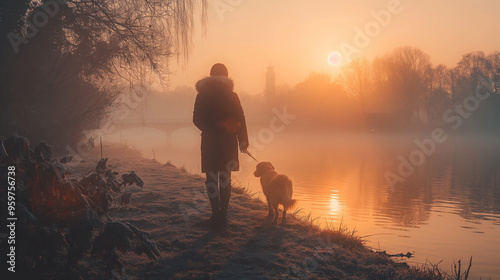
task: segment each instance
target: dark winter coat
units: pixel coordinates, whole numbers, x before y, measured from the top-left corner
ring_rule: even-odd
[[[245,118],[243,110],[237,94],[233,90],[234,86],[232,80],[226,77],[218,76],[211,76],[203,79],[197,82],[196,87],[198,93],[194,107],[193,120],[194,124],[202,131],[201,152],[202,164],[201,168],[202,172],[215,171],[235,171],[239,170],[238,152],[238,142],[243,143],[248,143],[248,136]]]

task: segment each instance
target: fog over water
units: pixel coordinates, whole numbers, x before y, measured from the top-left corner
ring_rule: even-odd
[[[343,224],[367,239],[367,245],[375,249],[385,250],[391,254],[413,252],[416,258],[408,259],[410,263],[422,264],[428,260],[435,264],[443,259],[442,268],[447,270],[453,261],[461,258],[464,262],[473,256],[473,276],[500,277],[499,262],[500,244],[497,240],[500,233],[500,174],[500,143],[496,137],[471,135],[465,136],[450,135],[444,143],[437,143],[434,152],[423,161],[410,175],[391,187],[386,177],[387,171],[397,175],[403,158],[409,161],[409,155],[418,148],[414,141],[429,138],[429,133],[414,134],[384,133],[342,133],[296,129],[291,125],[283,131],[275,133],[261,150],[254,150],[254,156],[260,161],[271,161],[278,172],[288,175],[294,183],[294,196],[299,202],[298,207],[318,218],[320,223],[331,222],[336,226]],[[121,130],[106,136],[107,141],[124,143],[141,151],[144,157],[154,158],[162,163],[170,162],[192,173],[200,174],[200,132],[187,121],[185,127],[168,133],[148,126]],[[246,155],[240,154],[241,171],[233,174],[233,180],[261,194],[260,182],[252,175],[256,163]],[[266,128],[267,124],[249,124],[249,133],[258,139],[258,132]]]
[[[204,153],[213,165],[226,163],[217,156],[236,146],[235,135],[246,142],[241,105],[248,129],[250,155],[239,153],[240,171],[232,173],[232,183],[245,187],[264,201],[259,180],[253,175],[257,162],[271,162],[278,172],[292,178],[297,215],[311,218],[321,226],[346,227],[364,239],[371,249],[396,254],[411,252],[412,258],[402,260],[414,265],[436,265],[448,272],[458,259],[465,268],[472,255],[471,279],[500,279],[500,127],[500,1],[435,0],[295,1],[210,1],[146,0],[124,1],[0,1],[0,131],[0,163],[9,165],[23,157],[22,181],[20,201],[48,230],[44,239],[53,239],[56,245],[40,242],[31,250],[38,239],[17,244],[19,253],[28,256],[17,268],[33,274],[69,271],[77,276],[97,271],[77,268],[79,260],[87,259],[90,246],[73,246],[98,241],[97,227],[86,225],[88,235],[73,237],[78,223],[94,224],[91,208],[100,216],[110,208],[107,195],[118,190],[111,179],[98,190],[84,183],[52,181],[44,191],[37,186],[55,175],[55,155],[86,153],[101,143],[105,158],[109,146],[118,144],[140,151],[143,157],[179,167],[179,178],[189,173],[204,176],[201,172],[201,131],[192,123],[195,100],[197,126],[204,129]],[[220,203],[212,199],[213,226],[225,225],[227,196],[222,195]],[[70,223],[65,215],[56,215],[63,206],[86,217]],[[46,251],[54,255],[51,266],[39,255]],[[11,201],[10,181],[9,192],[0,192],[0,202]],[[59,189],[59,184],[79,198],[71,200]],[[17,227],[19,237],[34,230],[30,227]],[[218,273],[220,265],[210,266],[204,274]],[[232,272],[239,264],[231,258],[227,264]],[[150,268],[135,266],[134,271],[143,274]],[[205,185],[199,184],[196,195],[205,194]],[[112,253],[102,255],[104,265],[108,256],[119,262]],[[76,187],[93,201],[82,198]],[[36,210],[47,203],[47,211]],[[41,192],[32,196],[31,187]],[[197,255],[187,250],[186,258]],[[350,273],[351,268],[335,267]],[[28,138],[34,151],[30,154]]]
[[[368,247],[394,254],[411,252],[415,256],[407,262],[422,265],[429,261],[447,270],[459,259],[464,265],[473,256],[472,277],[500,278],[500,194],[500,112],[500,51],[489,55],[479,52],[466,54],[453,70],[443,65],[432,66],[428,55],[418,48],[402,47],[372,61],[359,59],[345,67],[342,75],[334,77],[327,73],[314,72],[293,87],[275,86],[273,67],[267,69],[268,86],[264,95],[239,93],[247,121],[251,152],[258,160],[271,162],[279,173],[288,175],[293,181],[294,197],[305,215],[309,213],[321,224],[344,225],[366,239]],[[162,163],[170,162],[196,175],[201,172],[200,131],[191,123],[196,90],[183,86],[166,93],[150,94],[135,104],[132,111],[114,113],[114,131],[103,136],[105,141],[120,143],[140,150],[144,157],[153,158]],[[258,178],[253,176],[256,162],[245,154],[240,154],[241,171],[232,173],[233,182],[247,187],[264,199]]]

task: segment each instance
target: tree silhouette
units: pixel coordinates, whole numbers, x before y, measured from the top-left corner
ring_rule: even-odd
[[[398,89],[403,98],[405,107],[408,113],[417,113],[417,119],[419,119],[419,107],[420,97],[424,95],[427,85],[427,73],[430,69],[431,65],[429,55],[417,48],[411,47],[400,47],[393,51],[390,57]]]
[[[7,120],[0,123],[0,134],[25,133],[31,139],[66,144],[77,141],[83,130],[97,128],[101,119],[107,112],[116,97],[126,92],[124,88],[128,85],[143,84],[149,75],[156,75],[162,78],[168,74],[168,61],[173,56],[188,55],[194,23],[193,12],[200,2],[203,10],[202,21],[206,20],[206,1],[156,0],[87,0],[43,1],[1,1],[0,16],[1,23],[0,38],[16,38],[22,41],[0,40],[0,119]],[[53,3],[58,7],[43,25],[35,26],[40,14],[47,14],[46,5]]]
[[[372,70],[370,62],[365,58],[356,58],[343,68],[340,76],[343,84],[347,92],[359,102],[363,116],[366,112],[366,100],[367,96],[372,88]]]
[[[428,93],[426,97],[426,110],[428,118],[431,121],[440,122],[444,119],[442,117],[445,111],[449,108],[451,104],[452,81],[452,70],[448,68],[444,65],[440,64],[433,68],[427,73],[428,79],[427,77],[429,88]]]

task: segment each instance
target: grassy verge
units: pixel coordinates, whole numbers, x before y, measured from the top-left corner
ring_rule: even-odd
[[[331,222],[327,222],[322,227],[319,222],[320,217],[312,218],[312,212],[307,213],[301,208],[296,208],[290,215],[295,219],[306,223],[309,228],[308,231],[314,233],[318,241],[318,245],[324,247],[325,245],[336,250],[341,246],[350,250],[355,250],[367,255],[379,254],[371,257],[375,259],[379,257],[381,262],[392,262],[396,267],[403,268],[395,275],[385,275],[380,278],[375,275],[367,275],[367,279],[408,279],[431,280],[465,280],[470,279],[469,275],[472,265],[472,256],[465,268],[461,260],[453,264],[451,273],[447,273],[439,267],[439,263],[435,264],[428,262],[419,266],[410,266],[403,262],[398,262],[392,259],[390,255],[380,251],[373,251],[365,245],[365,239],[357,234],[356,230],[351,230],[346,225],[341,222],[337,227]],[[244,195],[258,203],[263,203],[258,193],[254,192],[249,186],[243,186],[238,180],[233,186],[233,192]],[[383,278],[386,276],[392,278]]]

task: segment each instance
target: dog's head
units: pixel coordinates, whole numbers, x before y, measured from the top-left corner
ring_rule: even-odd
[[[273,171],[274,170],[274,166],[269,162],[261,162],[256,165],[256,170],[254,173],[255,176],[258,177],[262,176],[265,172],[269,171]]]

